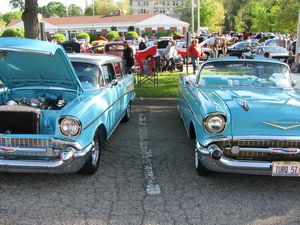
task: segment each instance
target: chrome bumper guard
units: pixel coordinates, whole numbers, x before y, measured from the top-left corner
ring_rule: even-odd
[[[85,163],[90,155],[93,148],[94,144],[92,143],[85,147],[83,147],[77,142],[69,140],[53,139],[49,139],[49,147],[36,147],[32,148],[28,147],[6,147],[0,146],[0,172],[19,172],[42,173],[73,173],[78,171]],[[33,157],[34,156],[46,156],[49,158],[37,159],[27,159],[19,158],[20,155],[30,157],[31,153]],[[17,155],[12,159],[6,157],[14,154]]]
[[[200,146],[198,143],[196,149],[197,150],[200,156],[200,160],[203,166],[209,170],[218,172],[233,173],[256,174],[267,175],[271,175],[272,173],[272,163],[270,162],[265,161],[243,160],[236,160],[228,158],[224,156],[223,156],[218,160],[214,159],[211,157],[211,153],[207,147]]]

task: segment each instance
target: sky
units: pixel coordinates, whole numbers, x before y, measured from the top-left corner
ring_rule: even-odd
[[[79,6],[83,9],[85,8],[85,4],[86,0],[55,0],[56,1],[62,2],[65,6],[67,6],[73,3]],[[0,0],[0,13],[5,13],[11,11],[12,11],[12,9],[9,5],[9,0]],[[50,2],[54,0],[52,0],[38,0],[38,5],[41,6],[47,5]],[[87,0],[88,4],[91,3],[92,0]]]

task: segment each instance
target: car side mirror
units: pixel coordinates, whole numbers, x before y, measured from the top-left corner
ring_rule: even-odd
[[[113,86],[116,86],[118,84],[118,80],[117,79],[113,79],[111,82],[112,87]]]
[[[297,83],[297,81],[296,80],[292,80],[291,84],[293,88],[294,87],[295,87]]]

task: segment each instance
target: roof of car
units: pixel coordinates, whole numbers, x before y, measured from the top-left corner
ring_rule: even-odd
[[[103,64],[122,61],[122,58],[112,55],[99,55],[84,53],[72,53],[68,55],[71,61],[77,61],[91,63],[91,62],[94,63],[102,65]]]

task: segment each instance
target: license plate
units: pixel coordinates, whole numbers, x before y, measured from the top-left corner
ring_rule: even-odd
[[[300,162],[273,162],[272,165],[272,176],[300,176]]]

